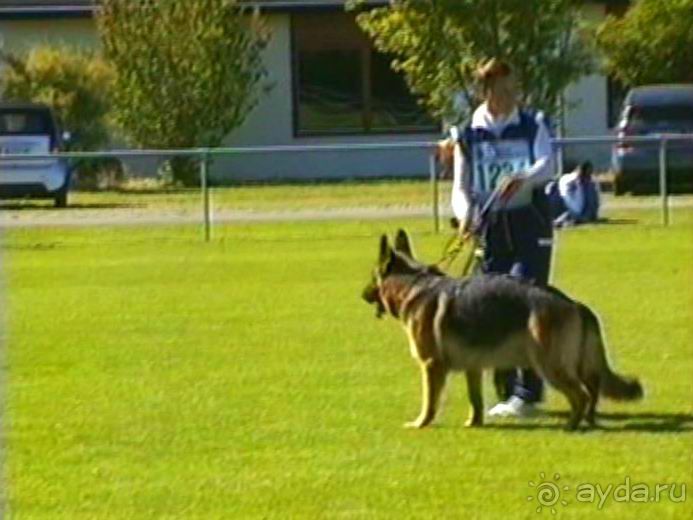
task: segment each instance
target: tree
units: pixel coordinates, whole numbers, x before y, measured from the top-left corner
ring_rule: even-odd
[[[107,64],[94,53],[78,50],[64,46],[52,46],[43,45],[32,48],[27,54],[19,55],[0,50],[0,58],[6,66],[1,82],[3,99],[10,101],[35,102],[47,105],[53,109],[61,128],[69,130],[73,136],[67,147],[73,150],[86,150],[95,149],[105,144],[109,136],[107,117],[109,106],[108,95],[113,78],[113,72]]]
[[[114,119],[129,141],[138,146],[156,148],[216,147],[230,131],[240,125],[259,99],[259,86],[267,74],[260,55],[269,38],[269,33],[257,14],[249,15],[249,11],[236,0],[199,0],[182,2],[178,0],[104,0],[96,17],[105,56],[113,65],[117,73],[113,91]],[[187,161],[173,160],[173,177],[185,184],[197,183],[196,171]]]
[[[605,69],[625,86],[632,86],[651,83],[693,83],[693,29],[693,0],[639,0],[620,18],[610,16],[597,30],[597,44],[605,58]]]
[[[474,72],[481,61],[490,57],[506,58],[513,66],[523,93],[522,101],[555,114],[560,97],[566,86],[591,70],[590,54],[579,36],[579,2],[572,0],[393,0],[389,6],[361,11],[357,16],[357,23],[372,38],[376,48],[394,56],[391,67],[403,73],[411,91],[419,96],[431,114],[456,122],[469,116],[469,108],[479,102],[480,93],[475,87]],[[362,2],[353,2],[350,7],[356,8]],[[460,93],[463,104],[455,103]]]

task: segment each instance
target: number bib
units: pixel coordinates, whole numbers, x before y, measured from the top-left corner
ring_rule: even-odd
[[[473,189],[478,192],[492,192],[503,178],[513,176],[526,170],[531,166],[529,144],[526,140],[503,140],[494,142],[486,141],[475,143],[472,148],[474,170]]]

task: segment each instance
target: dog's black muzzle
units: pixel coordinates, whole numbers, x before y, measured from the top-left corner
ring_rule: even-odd
[[[379,288],[375,282],[371,282],[366,286],[362,292],[362,296],[363,300],[370,304],[376,305],[376,317],[380,319],[385,312],[385,308],[381,300]]]

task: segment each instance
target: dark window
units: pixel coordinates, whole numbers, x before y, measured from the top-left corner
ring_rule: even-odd
[[[361,93],[361,83],[360,56],[358,51],[343,50],[305,51],[298,63],[298,111],[299,130],[317,133],[329,132],[337,128],[343,131],[358,132],[363,126],[363,101]]]
[[[685,131],[689,131],[693,130],[693,105],[680,105],[640,106],[634,106],[630,107],[628,115],[629,122],[628,127],[634,130],[645,130],[650,132]]]
[[[371,104],[370,109],[371,118],[370,122],[372,131],[383,132],[395,129],[415,131],[421,129],[437,131],[437,127],[411,94],[402,75],[393,71],[390,65],[391,58],[382,54],[373,52],[371,56]]]
[[[52,134],[52,122],[49,116],[43,112],[30,110],[22,111],[14,110],[0,111],[0,133],[5,134],[15,134],[19,135],[26,134]]]
[[[297,135],[320,135],[438,131],[438,125],[429,117],[408,90],[403,77],[391,69],[389,58],[373,50],[367,38],[358,28],[352,16],[342,13],[330,13],[310,14],[306,13],[292,16],[295,131]]]

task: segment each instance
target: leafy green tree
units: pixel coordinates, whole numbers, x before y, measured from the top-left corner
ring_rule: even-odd
[[[654,83],[693,83],[693,0],[638,0],[621,18],[610,16],[597,30],[597,44],[605,58],[605,67],[608,72],[626,86]]]
[[[394,56],[391,67],[403,72],[411,91],[419,96],[432,115],[456,121],[469,116],[469,108],[479,102],[479,93],[475,86],[475,70],[480,62],[491,57],[504,58],[513,65],[523,93],[522,101],[555,114],[561,94],[569,84],[590,71],[592,64],[589,51],[582,41],[579,11],[581,3],[574,0],[394,0],[388,6],[359,11],[357,23],[372,39],[376,48]],[[350,3],[350,8],[359,9],[360,1]]]
[[[193,1],[167,0],[103,0],[96,17],[105,56],[113,65],[117,73],[113,90],[114,119],[128,140],[138,146],[156,148],[217,147],[229,132],[240,125],[248,113],[258,102],[266,72],[260,54],[269,39],[269,33],[256,12],[252,13],[237,0],[197,0]],[[189,185],[197,182],[196,170],[186,161],[176,160],[172,162],[174,179]]]

